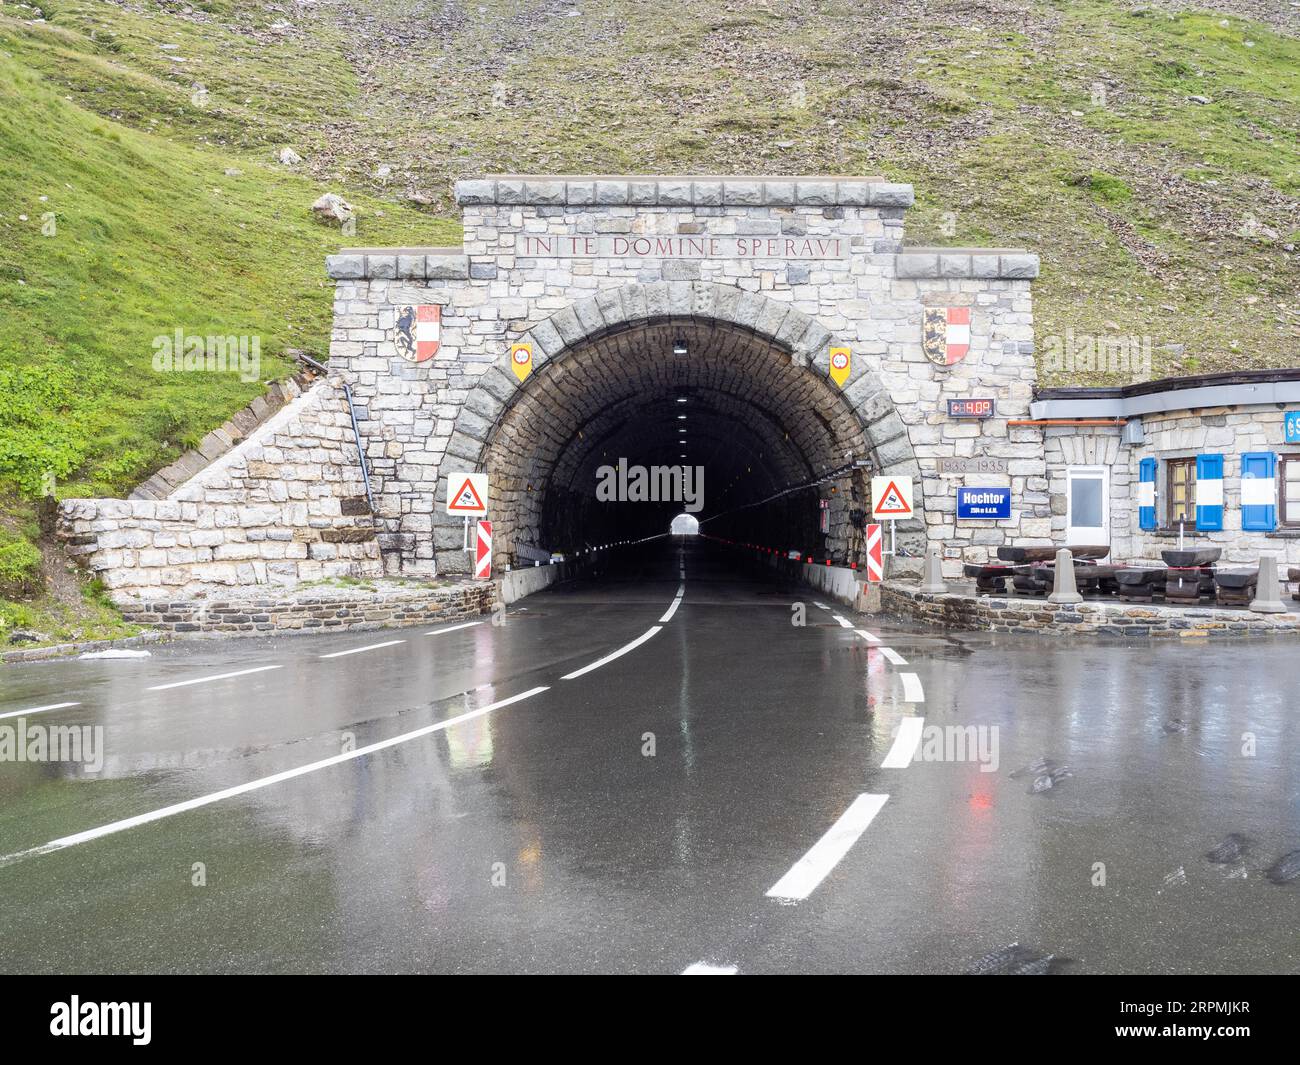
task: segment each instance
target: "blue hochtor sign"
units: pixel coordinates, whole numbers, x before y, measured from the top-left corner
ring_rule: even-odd
[[[1011,489],[1007,487],[962,487],[957,489],[957,520],[988,519],[986,520],[1005,520],[1011,518]]]

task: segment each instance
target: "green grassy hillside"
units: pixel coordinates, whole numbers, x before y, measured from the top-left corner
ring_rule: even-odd
[[[1054,335],[1118,333],[1151,337],[1157,375],[1295,364],[1300,325],[1296,246],[1300,221],[1300,7],[1261,0],[1222,0],[1215,11],[1183,10],[1184,4],[1046,0],[877,0],[681,0],[662,6],[627,0],[387,0],[290,3],[56,0],[44,7],[0,3],[0,498],[0,596],[40,604],[31,502],[52,480],[58,494],[124,493],[290,369],[286,347],[325,354],[331,301],[321,259],[340,243],[455,243],[458,221],[448,191],[456,176],[491,171],[877,173],[916,184],[918,204],[909,214],[910,243],[1024,245],[1042,253],[1043,274],[1035,289],[1040,351]],[[153,338],[175,332],[259,337],[262,379],[207,373],[161,374],[152,370]],[[325,189],[340,192],[360,209],[355,236],[313,220],[308,206]],[[287,168],[275,156],[286,145],[304,158]]]

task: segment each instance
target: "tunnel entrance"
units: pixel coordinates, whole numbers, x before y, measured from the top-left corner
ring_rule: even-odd
[[[881,466],[868,416],[892,426],[899,419],[877,390],[864,410],[834,385],[806,351],[743,325],[714,316],[666,315],[614,323],[561,346],[500,403],[493,423],[465,442],[465,450],[477,446],[478,468],[489,474],[496,557],[514,566],[561,553],[570,558],[602,545],[663,535],[676,516],[686,511],[698,521],[700,533],[846,562],[858,560],[869,503],[870,475]],[[439,550],[439,572],[456,572],[463,564],[463,554]]]

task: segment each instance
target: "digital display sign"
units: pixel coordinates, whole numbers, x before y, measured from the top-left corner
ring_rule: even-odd
[[[992,417],[996,412],[996,404],[993,398],[961,398],[948,400],[948,416],[955,418],[984,419]]]

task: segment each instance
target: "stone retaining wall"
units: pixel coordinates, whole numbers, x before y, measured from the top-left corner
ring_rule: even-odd
[[[275,595],[253,593],[224,598],[172,600],[144,599],[121,601],[119,606],[126,620],[172,634],[250,635],[286,631],[308,632],[362,630],[475,618],[489,611],[498,597],[494,582],[429,585],[404,583],[396,586],[321,586]]]
[[[163,499],[69,499],[61,504],[57,531],[68,552],[99,575],[115,601],[191,597],[231,588],[261,585],[293,586],[302,581],[339,577],[371,578],[382,575],[379,548],[366,496],[346,403],[338,385],[326,380],[287,405],[238,445]]]
[[[1075,605],[1053,604],[1043,600],[1009,599],[952,593],[937,596],[920,593],[915,586],[887,580],[882,587],[882,610],[907,619],[948,629],[1070,636],[1088,635],[1116,638],[1164,638],[1261,636],[1275,634],[1300,635],[1300,613],[1261,614],[1243,610],[1168,607],[1156,604],[1129,604],[1091,600]]]

